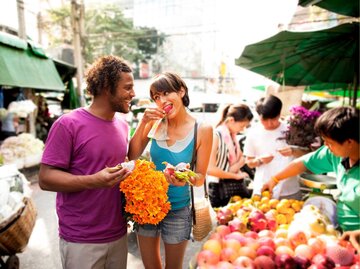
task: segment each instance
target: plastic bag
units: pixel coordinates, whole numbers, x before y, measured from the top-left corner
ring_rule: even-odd
[[[152,128],[148,134],[148,138],[158,140],[168,140],[169,138],[167,132],[168,126],[168,122],[166,118],[162,118],[162,119],[157,120],[152,127]]]

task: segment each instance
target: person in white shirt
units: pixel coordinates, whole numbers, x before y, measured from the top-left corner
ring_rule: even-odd
[[[274,175],[294,159],[291,148],[287,144],[284,139],[279,139],[284,136],[284,132],[287,128],[286,123],[280,121],[280,117],[282,106],[281,100],[275,96],[271,95],[257,101],[256,106],[256,110],[259,115],[260,123],[251,128],[247,134],[244,147],[244,153],[247,165],[251,168],[256,168],[253,185],[253,195],[261,195],[261,191],[264,184],[270,177]],[[277,185],[273,192],[272,197],[276,199],[294,199],[301,200],[302,196],[298,180],[295,176],[284,181]]]

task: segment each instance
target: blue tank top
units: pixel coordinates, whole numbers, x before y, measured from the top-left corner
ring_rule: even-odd
[[[156,166],[156,170],[162,171],[165,169],[165,165],[161,163],[165,161],[176,166],[179,162],[191,163],[194,143],[194,129],[191,130],[187,136],[183,139],[176,141],[174,145],[170,146],[167,145],[166,141],[152,140],[150,150],[150,156],[152,161]],[[190,205],[190,192],[189,185],[187,184],[184,186],[177,186],[169,185],[168,195],[171,206],[171,210],[177,210],[185,207]]]

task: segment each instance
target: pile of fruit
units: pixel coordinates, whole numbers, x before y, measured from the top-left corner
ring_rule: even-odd
[[[250,230],[253,231],[260,231],[264,229],[268,229],[274,231],[279,228],[287,228],[294,218],[294,215],[301,210],[304,202],[291,199],[290,200],[286,199],[279,200],[275,199],[270,199],[270,193],[266,191],[261,195],[263,197],[255,196],[250,199],[237,197],[233,197],[231,202],[226,206],[218,209],[216,216],[219,224],[229,225],[232,230],[237,230],[243,233]]]
[[[270,199],[265,192],[262,198],[243,199],[236,197],[226,206],[217,210],[217,219],[219,224],[204,243],[196,258],[198,269],[224,268],[228,269],[251,268],[255,269],[266,268],[270,269],[287,268],[301,269],[305,268],[316,269],[339,268],[360,268],[359,256],[349,242],[340,240],[339,235],[330,222],[315,206],[309,205],[303,207],[303,202],[294,200],[280,200]]]

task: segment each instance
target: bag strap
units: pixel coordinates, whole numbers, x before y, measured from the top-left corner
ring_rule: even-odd
[[[192,160],[190,166],[191,170],[195,171],[194,170],[196,161],[197,155],[196,157],[197,138],[197,132],[198,126],[197,121],[195,121],[194,130],[194,140],[192,156]],[[191,193],[192,209],[191,207],[193,218],[193,224],[196,225],[195,203],[194,196],[194,190],[192,185],[191,188]],[[206,180],[206,176],[205,174],[204,186],[204,190],[205,198],[208,198],[208,194]]]

